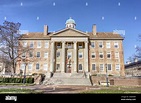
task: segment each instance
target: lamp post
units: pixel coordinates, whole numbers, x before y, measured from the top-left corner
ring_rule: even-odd
[[[106,79],[107,87],[109,87],[108,80],[108,75],[107,64],[105,64],[106,70]]]

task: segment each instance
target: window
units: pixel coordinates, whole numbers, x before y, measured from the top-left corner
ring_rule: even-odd
[[[26,64],[22,63],[20,69],[23,70],[25,69],[25,65]]]
[[[118,59],[119,57],[119,52],[116,52],[115,54],[115,58]]]
[[[91,47],[94,48],[95,46],[95,42],[91,42]]]
[[[48,70],[48,64],[46,63],[43,65],[44,69],[44,70]]]
[[[61,48],[61,43],[59,41],[57,44],[57,48]]]
[[[57,52],[56,54],[57,58],[60,57],[60,52]]]
[[[104,69],[104,64],[100,64],[100,71],[103,71]]]
[[[101,52],[100,51],[99,56],[102,60],[103,56],[103,53]]]
[[[91,57],[94,58],[95,58],[95,53],[91,53]]]
[[[37,44],[37,48],[41,48],[41,41],[38,41]]]
[[[83,53],[81,52],[79,52],[79,58],[82,58],[83,57]]]
[[[30,42],[30,48],[33,48],[34,46],[34,42]]]
[[[103,42],[99,42],[99,47],[102,48],[103,48]]]
[[[120,65],[118,64],[116,64],[115,67],[118,72],[120,69]]]
[[[26,53],[24,53],[26,52],[22,53],[22,58],[25,58],[26,57]]]
[[[92,64],[92,70],[96,70],[95,64]]]
[[[39,67],[39,63],[36,64],[36,68],[37,70],[41,67]]]
[[[45,48],[48,48],[49,46],[49,42],[47,41],[45,41]]]
[[[27,42],[25,41],[23,41],[23,47],[27,47]]]
[[[72,43],[68,42],[67,44],[66,42],[66,47],[68,48],[72,48]]]
[[[28,65],[28,69],[31,70],[32,68],[32,64],[30,62]]]
[[[111,46],[110,47],[110,42],[107,42],[106,44],[106,48],[110,48]]]
[[[107,70],[112,70],[111,64],[107,64]]]
[[[30,51],[29,53],[29,57],[33,57],[33,52]]]
[[[44,54],[44,58],[48,58],[48,52],[45,52]]]
[[[79,64],[79,70],[82,70],[82,64]]]
[[[56,66],[56,70],[59,70],[60,68],[60,64],[57,64]]]
[[[83,48],[83,43],[81,42],[78,43],[78,48],[81,49],[79,48]]]
[[[109,52],[107,52],[107,58],[110,59],[111,57],[111,53]]]
[[[72,57],[72,53],[70,52],[69,51],[67,57],[68,59]]]
[[[120,47],[118,46],[118,42],[115,42],[114,45],[115,49],[116,48]]]
[[[39,59],[40,55],[40,52],[37,52],[37,56]]]

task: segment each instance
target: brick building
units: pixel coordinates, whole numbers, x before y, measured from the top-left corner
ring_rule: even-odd
[[[76,29],[76,25],[75,21],[71,18],[70,18],[66,21],[66,25],[65,28],[55,32],[49,32],[48,27],[47,25],[44,25],[44,31],[42,32],[30,32],[26,34],[23,34],[19,41],[24,47],[29,46],[29,48],[33,48],[33,51],[28,53],[24,53],[20,58],[24,58],[28,55],[28,59],[33,59],[33,57],[37,59],[31,62],[28,62],[27,67],[26,74],[40,73],[44,73],[46,75],[50,76],[50,73],[58,73],[71,75],[72,74],[86,73],[86,75],[91,73],[92,74],[106,74],[106,67],[109,75],[110,74],[116,76],[124,76],[124,60],[123,47],[122,43],[124,38],[119,34],[116,34],[112,32],[97,32],[95,23],[92,27],[92,32],[84,32],[80,30]],[[20,73],[20,70],[24,70],[25,66],[25,65],[22,61],[18,61],[17,64],[17,73]]]

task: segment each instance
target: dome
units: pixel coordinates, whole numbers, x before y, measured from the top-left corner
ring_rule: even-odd
[[[66,22],[66,24],[76,24],[74,20],[70,17]]]

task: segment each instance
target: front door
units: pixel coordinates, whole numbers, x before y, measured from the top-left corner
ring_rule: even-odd
[[[66,67],[66,73],[71,73],[72,66],[71,61],[72,60],[67,60]]]

